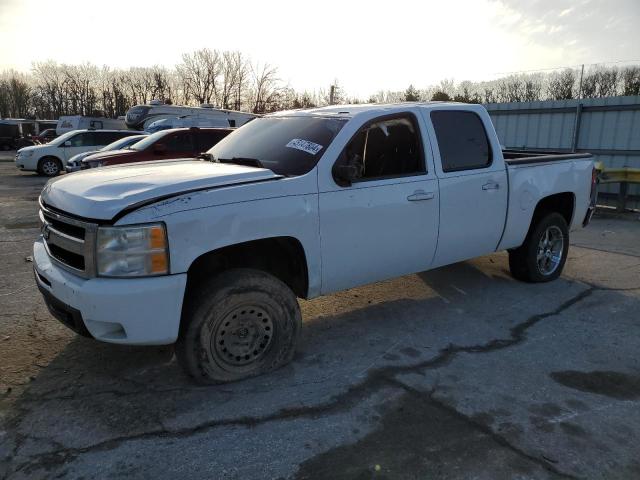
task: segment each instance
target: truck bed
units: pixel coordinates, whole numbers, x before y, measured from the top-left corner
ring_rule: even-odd
[[[502,151],[505,162],[509,165],[520,165],[558,161],[584,159],[591,158],[593,154],[587,153],[548,152],[548,151],[543,152],[527,150],[514,150],[508,149]]]

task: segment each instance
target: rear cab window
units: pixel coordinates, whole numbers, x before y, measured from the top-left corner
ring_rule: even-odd
[[[490,166],[492,162],[492,153],[484,125],[481,119],[476,113],[468,111],[444,110],[431,111],[430,116],[435,132],[441,159],[443,173],[485,168]]]

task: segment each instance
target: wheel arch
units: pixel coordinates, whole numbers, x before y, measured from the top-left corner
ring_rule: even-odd
[[[37,167],[36,167],[38,172],[41,172],[41,166],[43,162],[44,161],[48,159],[53,159],[59,163],[61,172],[64,167],[64,164],[62,160],[58,156],[51,154],[47,154],[38,159],[37,163]]]
[[[540,199],[537,204],[534,210],[529,230],[534,227],[538,220],[548,214],[553,212],[561,214],[570,229],[575,211],[575,206],[576,198],[574,192],[562,192],[552,194]]]
[[[264,271],[273,275],[282,281],[300,298],[307,298],[309,286],[309,277],[306,254],[303,245],[297,238],[289,236],[277,236],[251,240],[218,248],[204,253],[193,260],[187,271],[187,282],[185,298],[203,281],[223,271],[235,268],[251,268]]]

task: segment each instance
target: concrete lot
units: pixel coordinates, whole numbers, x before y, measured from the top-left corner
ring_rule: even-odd
[[[569,261],[562,279],[548,285],[527,285],[510,279],[504,252],[425,273],[352,290],[302,304],[304,323],[301,346],[292,364],[270,375],[225,386],[199,387],[189,383],[176,365],[171,348],[124,348],[77,337],[51,318],[35,288],[28,256],[37,231],[36,199],[45,179],[16,171],[12,163],[0,163],[0,478],[54,478],[364,479],[639,478],[640,472],[640,223],[638,214],[596,217],[590,228],[573,235]]]

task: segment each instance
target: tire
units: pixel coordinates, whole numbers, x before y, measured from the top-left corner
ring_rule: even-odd
[[[292,360],[302,323],[300,309],[295,295],[287,285],[270,274],[255,269],[233,269],[221,273],[200,288],[186,300],[179,339],[176,344],[176,353],[178,360],[185,372],[197,382],[203,384],[213,384],[231,382],[258,375],[277,369]]]
[[[38,173],[45,176],[50,177],[54,177],[60,174],[62,170],[62,164],[58,158],[49,156],[41,159],[38,163]]]
[[[511,274],[516,279],[532,283],[538,283],[552,281],[560,276],[567,259],[569,244],[569,233],[567,223],[563,216],[557,213],[549,213],[539,218],[531,228],[522,246],[509,251],[509,265]]]

